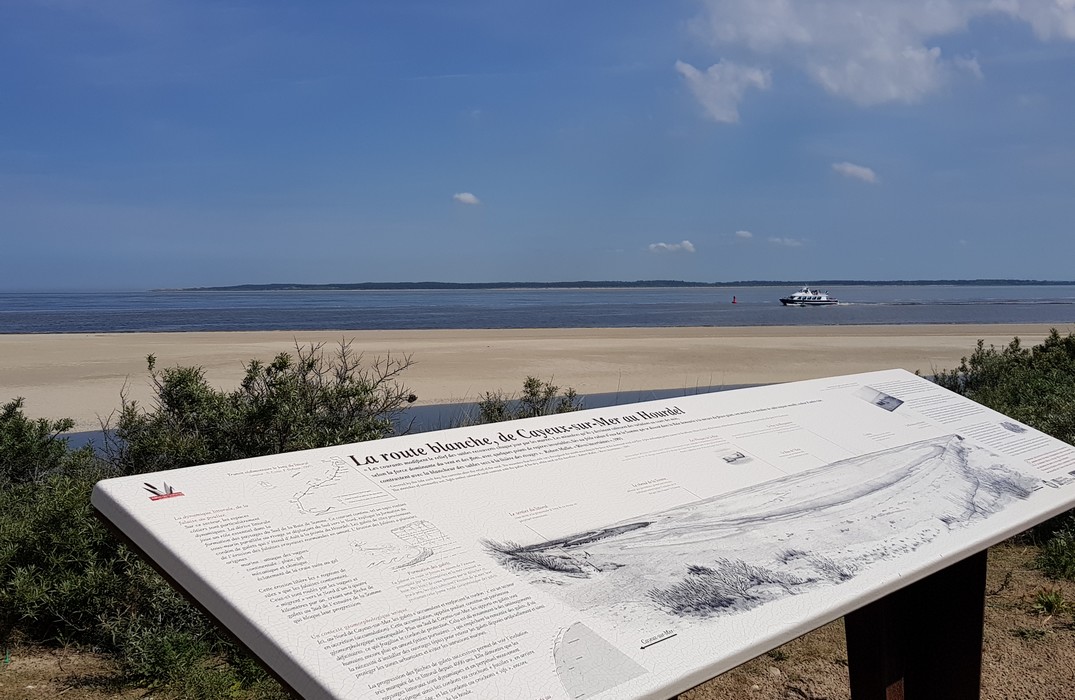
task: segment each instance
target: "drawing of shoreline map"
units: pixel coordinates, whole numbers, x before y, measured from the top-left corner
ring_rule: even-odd
[[[288,500],[302,516],[321,516],[397,503],[398,499],[342,458],[332,457],[314,468],[294,471],[285,480],[295,491]],[[428,520],[416,519],[391,529],[372,541],[364,538],[350,539],[348,543],[352,554],[364,560],[367,568],[386,567],[395,570],[405,569],[425,562],[436,554],[446,555],[460,548]],[[263,488],[274,489],[275,485],[262,480]]]
[[[302,515],[323,515],[328,513],[380,505],[398,500],[339,456],[328,460],[324,460],[311,477],[306,470],[293,472],[290,478],[297,482],[293,487],[295,491],[290,501]],[[273,488],[270,484],[262,482],[265,487]]]
[[[1027,498],[1042,482],[1015,470],[1003,458],[957,435],[948,435],[843,460],[722,495],[553,540],[529,544],[483,540],[484,548],[504,567],[570,605],[617,625],[666,625],[673,620],[686,625],[742,612],[784,597],[846,582],[877,562],[893,560],[999,512],[1013,502]]]

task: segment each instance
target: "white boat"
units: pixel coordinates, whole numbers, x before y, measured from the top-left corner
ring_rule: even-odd
[[[780,299],[781,304],[785,306],[822,306],[835,305],[839,303],[837,299],[831,296],[826,292],[822,292],[818,290],[811,290],[808,286],[804,286],[801,290]]]

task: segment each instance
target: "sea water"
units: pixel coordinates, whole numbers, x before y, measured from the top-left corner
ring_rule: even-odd
[[[455,290],[323,291],[181,291],[0,293],[0,333],[81,333],[214,331],[622,327],[1042,323],[1063,326],[1075,322],[1075,285],[966,286],[962,285],[833,286],[823,289],[842,302],[836,307],[783,307],[778,300],[796,289],[783,287]]]

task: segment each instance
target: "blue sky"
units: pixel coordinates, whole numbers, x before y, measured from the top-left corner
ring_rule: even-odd
[[[0,289],[144,288],[282,282],[573,280],[670,278],[686,280],[964,278],[1075,279],[1075,8],[1069,0],[891,0],[557,1],[212,2],[155,0],[10,0],[0,5]]]

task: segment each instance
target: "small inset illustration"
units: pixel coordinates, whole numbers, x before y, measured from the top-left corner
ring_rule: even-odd
[[[854,393],[856,396],[874,405],[891,412],[899,408],[905,401],[870,387],[864,386]]]
[[[1028,430],[1026,428],[1018,424],[1011,421],[1003,421],[999,424],[1005,429],[1015,433],[1024,433]]]
[[[721,456],[724,461],[729,464],[745,464],[751,462],[751,458],[741,451],[734,451]]]
[[[365,566],[372,567],[387,566],[394,570],[414,566],[430,558],[438,551],[452,548],[451,540],[433,524],[425,520],[419,520],[391,530],[391,534],[401,542],[375,544],[362,541],[351,541],[350,545],[355,553],[361,553],[371,558]]]
[[[297,482],[296,491],[290,500],[303,515],[321,516],[334,511],[373,507],[394,501],[395,497],[340,458],[335,457],[329,460],[323,460],[321,465],[294,472],[291,477]]]

